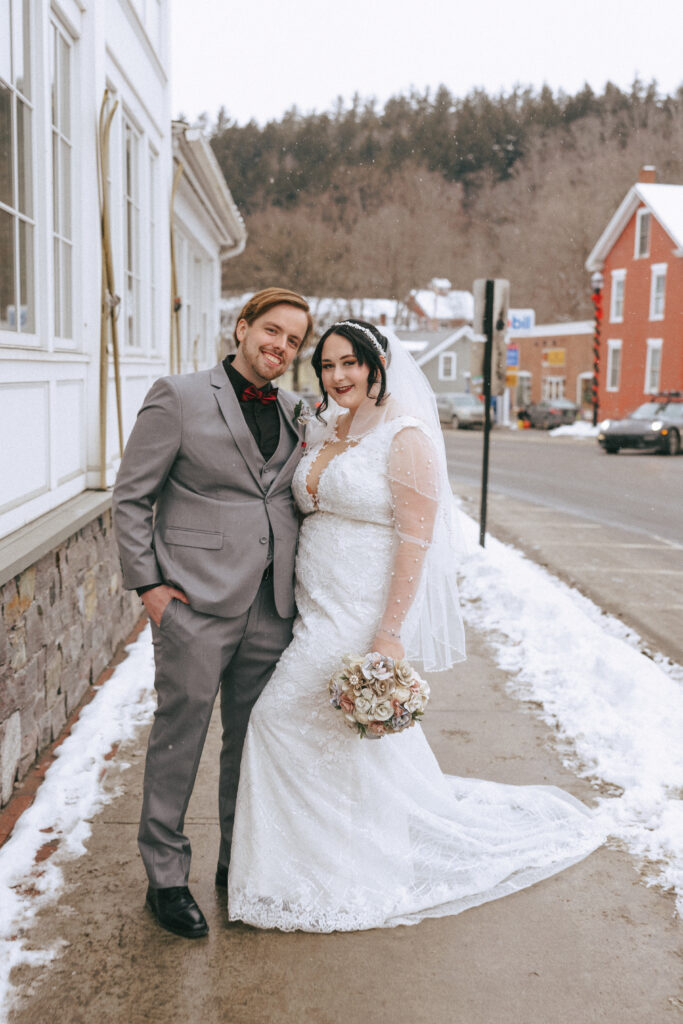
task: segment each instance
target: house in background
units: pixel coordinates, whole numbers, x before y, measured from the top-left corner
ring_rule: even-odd
[[[467,324],[456,329],[442,328],[423,332],[400,329],[396,332],[405,347],[413,356],[432,386],[435,394],[471,391],[470,361],[471,347],[474,335],[471,325]]]
[[[459,327],[472,322],[474,314],[474,300],[471,292],[453,290],[448,279],[434,278],[426,289],[415,289],[411,291],[405,301],[408,318],[407,326],[430,330]]]
[[[683,186],[656,184],[654,167],[644,167],[637,182],[629,191],[603,232],[585,264],[590,273],[601,272],[604,280],[602,309],[601,360],[599,379],[599,409],[601,418],[622,416],[660,392],[683,390]]]
[[[58,735],[66,719],[140,616],[139,600],[122,590],[118,556],[112,539],[109,491],[120,457],[119,420],[124,443],[146,391],[159,375],[214,364],[219,330],[218,303],[222,261],[242,250],[246,239],[244,225],[212,153],[202,136],[185,125],[170,125],[169,0],[11,0],[0,7],[0,479],[0,804],[9,798],[15,778],[23,776],[39,751]],[[102,250],[98,166],[102,159],[110,214],[110,244],[113,287],[102,303]],[[113,327],[101,338],[101,309],[117,310],[118,374],[112,357]],[[102,104],[111,118],[107,151],[99,146],[97,126]],[[170,343],[173,299],[173,360]],[[171,226],[175,259],[171,263]]]
[[[513,328],[508,331],[508,385],[511,391],[510,399],[511,411],[545,400],[568,399],[579,406],[579,415],[588,418],[592,407],[592,372],[593,320],[551,324],[543,324],[525,328]]]

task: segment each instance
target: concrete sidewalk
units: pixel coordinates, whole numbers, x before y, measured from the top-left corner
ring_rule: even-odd
[[[126,789],[94,822],[87,856],[66,866],[67,888],[56,907],[40,915],[33,933],[38,946],[66,939],[64,953],[47,969],[17,968],[12,979],[24,995],[11,1024],[110,1024],[201,1022],[205,1024],[341,1024],[381,1022],[439,1024],[658,1024],[677,1019],[683,1009],[681,932],[672,897],[644,886],[627,853],[605,847],[566,872],[525,891],[457,916],[396,929],[324,936],[262,932],[227,922],[225,909],[212,884],[218,838],[216,803],[219,725],[214,718],[187,821],[194,849],[190,886],[210,920],[210,937],[190,943],[160,930],[144,907],[145,882],[135,843],[143,763],[143,744],[119,751],[117,761],[132,764],[124,773],[114,761],[108,783]],[[444,771],[514,783],[554,783],[590,803],[594,793],[560,764],[550,732],[527,707],[505,695],[505,676],[495,668],[480,637],[470,637],[470,658],[453,679],[438,682],[425,727]]]
[[[32,934],[38,947],[64,939],[68,944],[49,969],[16,968],[12,980],[23,993],[10,1024],[111,1024],[198,1022],[205,1024],[356,1024],[414,1024],[664,1024],[683,1019],[683,931],[671,895],[646,887],[626,851],[605,847],[569,870],[530,889],[453,917],[387,930],[323,936],[266,932],[228,923],[223,901],[212,885],[219,831],[216,816],[219,720],[214,716],[186,823],[194,848],[190,885],[212,928],[208,939],[191,942],[161,932],[144,906],[145,883],[136,843],[145,741],[120,749],[112,764],[106,785],[124,790],[94,821],[86,857],[65,865],[66,888],[57,905],[39,916]],[[425,730],[444,771],[514,783],[558,784],[590,804],[596,793],[561,764],[551,729],[539,720],[536,709],[507,695],[505,675],[495,665],[484,637],[469,632],[469,660],[448,676],[436,676]],[[537,539],[542,513],[529,511],[529,529]]]

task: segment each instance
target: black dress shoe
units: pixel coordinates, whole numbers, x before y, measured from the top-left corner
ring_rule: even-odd
[[[153,888],[149,886],[147,893],[146,901],[161,927],[177,935],[188,938],[196,938],[206,936],[209,930],[205,917],[191,894],[187,886],[163,888]]]
[[[216,869],[215,882],[215,886],[221,888],[227,888],[228,876],[228,868],[219,864]]]

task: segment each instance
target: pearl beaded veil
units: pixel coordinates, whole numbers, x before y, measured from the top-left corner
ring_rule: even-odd
[[[444,443],[433,391],[427,379],[393,332],[380,328],[389,341],[387,353],[387,399],[379,406],[369,397],[353,415],[347,434],[349,441],[359,441],[371,431],[386,429],[394,433],[387,466],[397,540],[393,572],[380,632],[400,638],[409,659],[421,662],[425,671],[440,671],[465,658],[465,640],[457,586],[457,559],[460,546],[456,541],[456,510],[448,477]]]

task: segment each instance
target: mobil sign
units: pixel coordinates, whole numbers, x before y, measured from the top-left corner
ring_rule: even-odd
[[[510,309],[508,313],[508,330],[529,330],[535,326],[535,310],[531,309]]]

